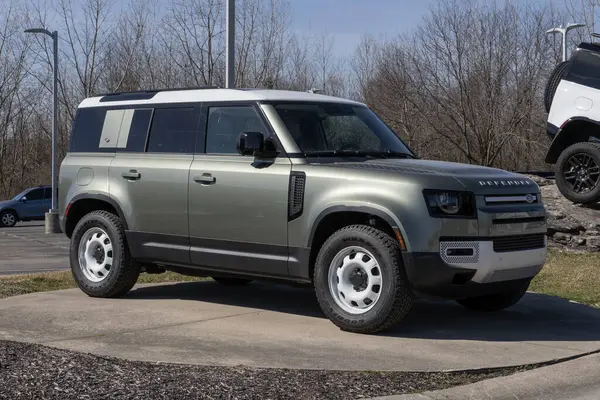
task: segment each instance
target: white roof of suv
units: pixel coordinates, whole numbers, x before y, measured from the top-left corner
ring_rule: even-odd
[[[289,101],[330,102],[334,102],[351,104],[356,105],[365,105],[362,103],[338,97],[296,91],[264,89],[246,89],[204,88],[200,89],[162,90],[144,92],[144,91],[131,93],[139,93],[141,98],[120,98],[118,93],[87,98],[80,103],[79,108],[107,106],[111,106],[117,103],[120,105],[137,105],[163,103],[211,102],[240,101]],[[108,100],[114,95],[114,101]],[[148,96],[142,97],[145,92]]]

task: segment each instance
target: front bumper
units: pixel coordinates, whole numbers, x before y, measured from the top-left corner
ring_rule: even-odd
[[[447,298],[460,298],[478,296],[502,292],[521,285],[524,281],[529,281],[539,273],[546,261],[547,247],[547,237],[543,235],[543,247],[532,248],[515,251],[496,251],[494,240],[479,240],[455,242],[440,242],[440,251],[436,253],[403,253],[403,258],[408,278],[415,291],[430,295]],[[472,255],[465,255],[456,256],[448,255],[448,249],[472,249]]]

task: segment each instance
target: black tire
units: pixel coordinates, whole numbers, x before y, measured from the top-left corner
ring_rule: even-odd
[[[82,218],[75,227],[71,240],[70,249],[70,263],[73,276],[79,288],[90,297],[114,298],[123,296],[133,288],[137,281],[142,267],[130,254],[123,226],[118,216],[106,211],[93,211]],[[85,233],[93,227],[99,228],[106,232],[112,244],[112,256],[113,262],[105,279],[99,282],[95,282],[89,279],[84,275],[78,259],[79,244]]]
[[[565,61],[558,64],[552,72],[549,77],[545,88],[544,97],[544,104],[546,112],[549,113],[550,111],[554,96],[568,64],[568,61]]]
[[[510,307],[518,303],[526,293],[529,287],[530,282],[518,286],[513,289],[508,291],[490,295],[460,299],[457,300],[458,303],[467,309],[482,312],[496,312]]]
[[[14,227],[18,221],[18,215],[12,210],[6,210],[0,213],[0,227]],[[6,218],[8,217],[13,217],[11,218]]]
[[[570,146],[562,151],[555,166],[555,178],[557,186],[562,195],[569,200],[575,203],[586,204],[592,204],[600,202],[600,144],[591,142],[581,142]],[[587,161],[596,165],[588,170],[594,171],[589,174],[591,180],[596,184],[586,191],[577,190],[581,186],[575,186],[565,174],[571,167],[569,160],[574,156],[586,157]]]
[[[317,299],[322,310],[327,317],[342,330],[357,333],[370,334],[383,331],[400,322],[409,312],[412,307],[413,299],[413,293],[405,272],[398,243],[391,236],[380,230],[370,226],[362,225],[353,225],[342,228],[329,237],[320,249],[315,263],[314,276],[314,283]],[[359,246],[370,252],[379,264],[382,281],[380,297],[371,309],[361,314],[354,314],[347,311],[338,305],[329,290],[329,269],[331,263],[338,252],[351,246]]]
[[[227,286],[239,286],[246,285],[252,282],[252,280],[248,279],[237,278],[225,277],[212,277],[212,279],[220,284]]]

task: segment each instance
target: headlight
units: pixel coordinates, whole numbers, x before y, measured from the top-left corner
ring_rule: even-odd
[[[438,190],[425,190],[424,193],[428,209],[431,216],[436,217],[453,217],[472,218],[476,217],[475,208],[475,200],[473,194],[469,192]]]

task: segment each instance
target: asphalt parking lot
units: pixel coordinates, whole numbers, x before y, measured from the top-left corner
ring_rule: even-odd
[[[68,253],[69,239],[63,234],[45,234],[43,221],[37,222],[20,223],[12,228],[0,228],[0,275],[54,271],[69,268]]]

